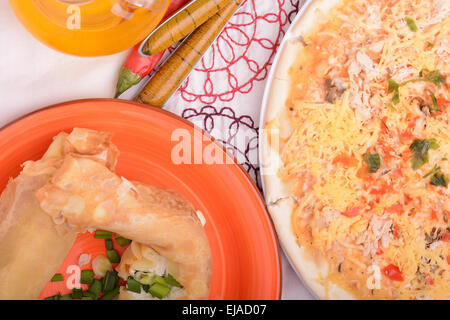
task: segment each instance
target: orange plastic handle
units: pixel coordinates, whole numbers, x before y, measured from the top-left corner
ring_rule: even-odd
[[[153,55],[163,51],[187,36],[233,0],[197,0],[191,2],[152,32],[144,42],[141,48],[141,52],[145,55]]]
[[[223,29],[225,25],[237,9],[243,0],[233,0],[230,4],[218,12],[205,23],[191,34],[169,58],[165,64],[163,64],[159,71],[152,77],[136,99],[136,101],[157,107],[162,107],[165,102],[177,89],[203,55]]]

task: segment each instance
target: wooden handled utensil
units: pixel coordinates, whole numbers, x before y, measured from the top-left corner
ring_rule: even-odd
[[[220,10],[234,0],[194,0],[181,9],[175,14],[152,32],[142,43],[140,50],[143,55],[153,55],[163,51],[187,36],[192,32],[199,27]]]
[[[220,33],[228,21],[244,0],[232,0],[228,5],[217,13],[185,39],[182,43],[154,75],[137,97],[136,101],[161,108],[167,100],[177,89],[203,55]]]

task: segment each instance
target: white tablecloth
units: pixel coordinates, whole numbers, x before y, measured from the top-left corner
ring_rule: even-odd
[[[168,101],[165,108],[186,118],[213,134],[230,130],[252,130],[257,138],[261,100],[267,74],[277,47],[294,15],[303,1],[299,0],[247,0],[216,42],[177,93]],[[18,21],[6,0],[1,0],[0,7],[0,126],[5,124],[25,114],[45,106],[75,99],[113,97],[117,73],[129,52],[125,52],[110,56],[95,58],[79,58],[63,54],[48,48],[33,38]],[[283,299],[311,299],[312,297],[295,274],[283,255],[282,259]],[[227,145],[259,185],[258,164],[254,160],[257,154],[257,146],[254,141],[243,149],[232,145]],[[137,89],[125,93],[124,97],[133,97]]]

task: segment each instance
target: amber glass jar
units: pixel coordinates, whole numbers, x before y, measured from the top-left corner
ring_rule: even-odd
[[[81,56],[98,56],[116,53],[131,47],[143,39],[155,28],[162,18],[169,4],[169,0],[10,0],[11,6],[22,23],[35,37],[47,45],[55,49],[69,54]]]

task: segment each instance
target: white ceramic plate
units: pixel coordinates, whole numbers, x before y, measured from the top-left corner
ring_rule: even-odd
[[[326,19],[328,11],[336,5],[341,0],[309,0],[303,6],[288,30],[279,48],[269,75],[264,94],[260,123],[259,150],[259,156],[261,167],[261,178],[266,202],[280,240],[281,245],[290,263],[300,278],[306,285],[315,297],[322,298],[327,297],[324,286],[315,281],[321,276],[326,276],[328,272],[328,265],[326,261],[312,261],[308,258],[304,249],[298,246],[291,227],[291,214],[294,202],[283,184],[275,173],[278,169],[281,162],[277,152],[268,146],[267,136],[264,131],[266,122],[276,118],[281,119],[285,117],[285,102],[289,94],[289,69],[304,44],[302,36],[307,34]],[[328,291],[328,298],[335,299],[352,299],[351,295],[335,285],[330,284]],[[290,128],[284,124],[288,122],[287,117],[279,131],[281,137],[290,136]]]

